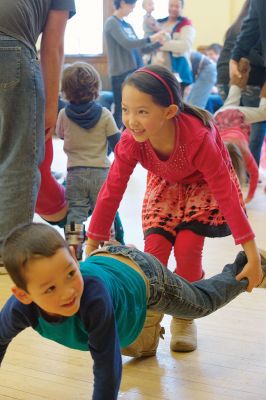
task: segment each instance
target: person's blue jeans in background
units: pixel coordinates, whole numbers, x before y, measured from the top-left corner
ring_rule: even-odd
[[[152,310],[174,316],[179,318],[190,319],[204,317],[228,303],[238,295],[246,290],[248,283],[247,278],[237,282],[235,277],[243,268],[247,262],[247,259],[244,252],[240,252],[233,264],[229,264],[224,267],[223,272],[208,279],[205,279],[191,283],[170,271],[153,256],[147,253],[144,253],[136,249],[123,246],[106,246],[103,249],[112,254],[120,254],[128,257],[140,267],[148,279],[150,292],[147,307]]]
[[[207,105],[206,103],[205,109],[211,113],[212,114],[213,114],[223,105],[223,101],[220,95],[215,93],[211,93],[208,98]]]
[[[252,124],[250,136],[250,142],[249,144],[250,150],[255,159],[258,167],[260,163],[261,151],[263,144],[266,131],[266,122],[261,122]],[[260,94],[261,88],[258,86],[247,86],[245,90],[242,93],[241,98],[241,102],[243,106],[258,107],[260,100]]]
[[[40,174],[38,168],[44,156],[44,90],[41,72],[39,63],[34,52],[28,48],[21,42],[0,33],[0,251],[4,239],[11,229],[20,224],[32,221],[40,180]]]
[[[193,84],[189,94],[185,100],[188,103],[201,108],[205,108],[210,94],[212,89],[216,82],[217,75],[216,66],[214,63],[210,63],[204,66],[203,66],[197,78]]]
[[[261,154],[262,144],[263,146],[264,139],[266,132],[266,122],[262,121],[264,122],[255,123],[251,125],[250,141],[249,146],[252,154],[255,159],[258,166],[259,166]],[[245,106],[254,107],[259,107],[260,96],[259,98],[261,88],[258,86],[252,86],[248,85],[245,90],[242,91],[241,98],[241,105]],[[217,85],[219,93],[223,100],[228,96],[229,86],[225,84]]]

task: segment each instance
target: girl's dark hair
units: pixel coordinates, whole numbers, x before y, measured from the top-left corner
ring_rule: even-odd
[[[5,240],[3,246],[3,251],[2,255],[4,264],[11,278],[17,287],[27,291],[27,282],[25,276],[25,271],[29,262],[34,259],[53,256],[58,249],[65,248],[69,251],[67,244],[61,235],[53,228],[48,225],[40,223],[31,223],[19,226],[12,230]]]
[[[242,23],[244,19],[248,14],[249,9],[251,1],[252,0],[246,0],[241,9],[239,14],[233,23],[228,29],[225,34],[225,41],[228,37],[229,36],[237,36],[240,32]]]
[[[121,0],[114,0],[113,4],[114,4],[115,9],[119,9],[121,5]],[[134,4],[138,1],[136,0],[125,0],[123,1],[127,4]]]
[[[150,95],[155,103],[163,107],[168,107],[172,103],[170,94],[166,86],[167,85],[172,93],[173,99],[173,103],[177,105],[180,111],[194,116],[200,119],[204,124],[206,126],[211,127],[212,115],[207,111],[188,104],[183,101],[179,83],[176,78],[169,69],[163,66],[155,65],[150,65],[144,68],[160,76],[166,84],[165,85],[156,77],[146,72],[140,70],[133,73],[127,77],[123,84],[123,88],[126,85],[132,85],[140,91]]]
[[[101,87],[101,80],[99,74],[93,66],[85,62],[75,62],[64,69],[62,79],[62,90],[67,100],[73,103],[77,104],[92,101],[98,98]]]
[[[245,183],[246,177],[246,171],[242,155],[240,151],[238,146],[236,144],[228,142],[224,142],[225,146],[226,146],[230,156],[232,163],[234,169],[239,180],[241,186]]]

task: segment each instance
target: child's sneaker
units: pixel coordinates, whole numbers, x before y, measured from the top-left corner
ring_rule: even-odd
[[[173,317],[171,322],[170,329],[172,335],[170,345],[171,350],[177,352],[189,352],[195,350],[197,347],[197,330],[195,322],[192,320],[186,320],[174,317]]]
[[[65,226],[65,238],[69,246],[74,246],[77,259],[78,260],[82,260],[83,252],[83,244],[85,240],[86,235],[85,228],[84,224],[78,224],[73,221],[70,224]]]

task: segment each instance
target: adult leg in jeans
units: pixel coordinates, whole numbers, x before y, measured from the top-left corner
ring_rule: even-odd
[[[44,91],[39,63],[33,52],[20,42],[7,36],[0,35],[0,164],[0,249],[4,238],[12,228],[19,224],[26,223],[32,221],[39,186],[40,178],[38,167],[42,160],[44,151]]]
[[[266,131],[266,122],[262,122],[258,123],[252,124],[252,127],[250,135],[250,143],[249,145],[251,152],[255,159],[258,166],[259,166],[262,146],[263,144]],[[241,97],[241,102],[244,106],[257,107],[259,106],[260,97],[259,96],[261,88],[257,86],[247,86],[246,90],[243,91]]]
[[[215,84],[217,75],[216,68],[215,64],[211,63],[210,64],[203,66],[196,80],[193,84],[190,92],[186,100],[190,104],[203,108],[205,108],[210,94],[212,89]]]

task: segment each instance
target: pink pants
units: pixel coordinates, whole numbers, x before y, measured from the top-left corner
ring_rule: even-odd
[[[146,237],[145,242],[144,251],[153,255],[161,261],[167,267],[169,257],[173,247],[176,263],[175,273],[191,282],[201,279],[204,274],[202,268],[202,253],[205,237],[196,234],[189,230],[180,230],[177,234],[174,246],[172,245],[170,241],[160,234],[151,234]]]
[[[62,210],[66,206],[65,193],[65,188],[56,181],[52,174],[51,170],[51,166],[53,159],[53,150],[52,137],[46,141],[45,157],[42,163],[39,168],[41,175],[41,183],[38,195],[35,211],[37,213],[40,215],[51,215],[56,213]]]

